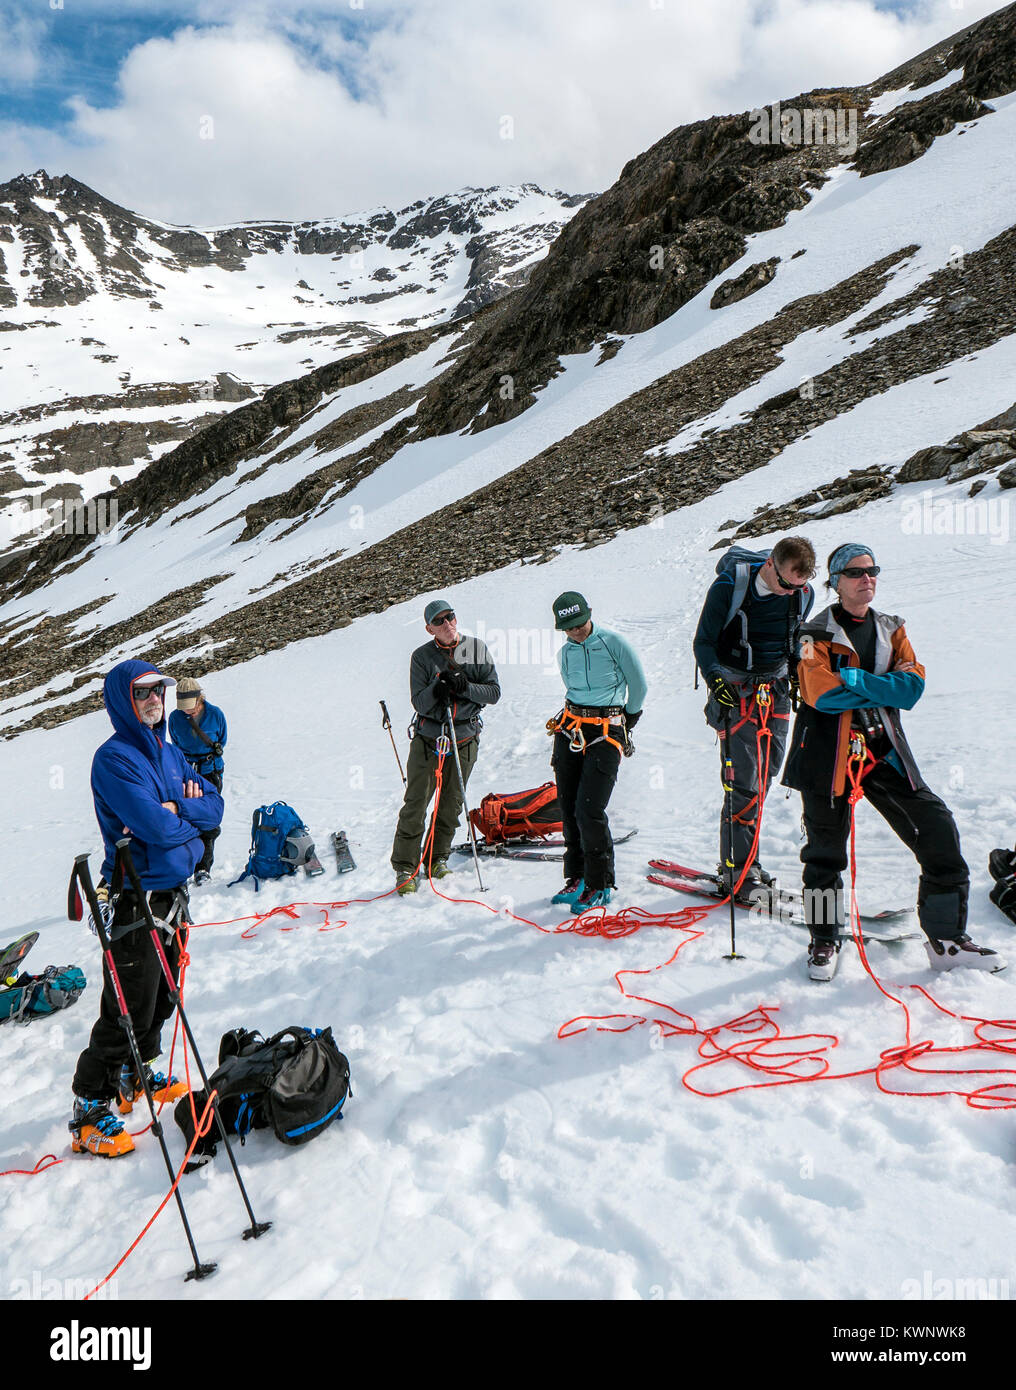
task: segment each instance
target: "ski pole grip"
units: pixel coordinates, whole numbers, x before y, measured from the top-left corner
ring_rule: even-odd
[[[96,932],[104,954],[109,954],[111,950],[111,940],[106,928],[90,872],[87,853],[76,857],[74,861],[74,876],[79,882],[96,928]]]

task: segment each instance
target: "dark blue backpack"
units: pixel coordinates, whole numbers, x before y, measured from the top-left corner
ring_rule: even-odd
[[[34,1018],[50,1015],[76,1002],[86,987],[86,979],[79,966],[47,966],[40,975],[21,974],[11,987],[0,989],[0,1022],[28,1023]]]
[[[249,859],[244,872],[228,886],[232,886],[248,876],[253,876],[255,891],[259,890],[261,880],[278,878],[295,873],[298,867],[314,857],[314,842],[308,830],[297,813],[287,803],[279,801],[256,809],[252,818],[252,835]]]

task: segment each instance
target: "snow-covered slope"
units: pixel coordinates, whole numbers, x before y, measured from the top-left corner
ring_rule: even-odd
[[[561,917],[545,905],[559,874],[552,864],[486,864],[484,903],[388,899],[251,926],[251,915],[285,902],[324,903],[385,893],[400,783],[376,703],[386,697],[398,729],[408,720],[408,653],[422,639],[421,600],[207,678],[208,693],[229,715],[227,814],[214,882],[193,894],[194,932],[187,1005],[206,1059],[227,1027],[330,1023],[351,1061],[355,1094],[342,1124],[299,1152],[255,1134],[241,1153],[255,1207],[276,1229],[254,1247],[239,1240],[244,1214],[222,1157],[188,1182],[189,1208],[203,1258],[220,1260],[220,1272],[203,1286],[184,1285],[185,1247],[169,1209],[116,1278],[120,1297],[901,1297],[925,1279],[1006,1278],[1016,1224],[1000,1194],[1010,1183],[1011,1116],[970,1109],[959,1098],[889,1099],[866,1077],[702,1099],[680,1081],[698,1059],[693,1039],[663,1040],[655,1027],[557,1040],[558,1026],[579,1014],[662,1014],[619,997],[614,971],[639,969],[626,986],[714,1027],[765,1003],[787,1034],[834,1033],[833,1071],[865,1069],[904,1037],[900,1013],[876,992],[851,948],[831,987],[803,979],[803,932],[740,920],[741,963],[729,963],[725,914],[664,969],[682,934],[651,925],[620,941],[540,933],[503,909],[552,930]],[[642,653],[651,685],[635,758],[624,765],[610,814],[640,834],[618,851],[618,904],[672,912],[686,901],[644,882],[644,860],[654,851],[711,864],[720,797],[716,750],[691,683],[691,635],[714,558],[706,551],[721,521],[793,490],[804,467],[846,430],[839,425],[698,505],[593,550],[481,577],[450,593],[464,627],[484,634],[498,659],[504,697],[489,714],[471,796],[534,785],[550,776],[544,721],[560,704],[549,603],[563,588],[579,587],[600,620],[626,633]],[[919,484],[854,516],[808,527],[820,556],[848,536],[870,542],[882,567],[877,604],[902,615],[929,676],[926,696],[905,720],[926,777],[953,805],[974,877],[970,928],[977,939],[1012,955],[1011,928],[987,901],[986,851],[1011,839],[1016,803],[997,725],[982,716],[988,651],[993,688],[1016,677],[999,642],[1016,576],[1006,498],[991,484],[981,497],[994,526],[949,537],[903,524],[924,493]],[[90,756],[109,726],[96,714],[0,745],[7,784],[18,788],[18,815],[4,817],[7,873],[0,938],[40,926],[37,963],[80,961],[92,982],[81,1002],[61,1018],[0,1032],[6,1101],[0,1167],[29,1167],[46,1152],[66,1155],[69,1078],[98,1002],[99,952],[85,929],[60,922],[71,855],[97,844],[87,785]],[[164,1172],[149,1135],[122,1165],[70,1160],[40,1176],[0,1182],[4,1281],[40,1267],[45,1279],[101,1279],[163,1194]],[[348,828],[359,867],[355,875],[225,889],[245,861],[251,809],[279,796],[297,806],[321,841],[336,824]],[[1002,393],[975,364],[962,366],[948,395],[928,383],[875,403],[851,422],[850,437],[866,457],[900,458],[915,418],[944,433],[1001,406]],[[870,950],[873,966],[891,987],[924,986],[957,1015],[1012,1019],[1016,1002],[1009,977],[932,978],[920,941]],[[910,855],[861,807],[859,896],[865,910],[913,902],[917,875]],[[799,805],[776,788],[767,811],[762,855],[786,883],[796,881]],[[973,1042],[972,1031],[904,988],[918,1036],[950,1047]],[[731,1064],[696,1076],[703,1090],[750,1084],[760,1077]],[[477,898],[469,862],[460,859],[450,896]],[[888,1088],[939,1089],[917,1077],[888,1073]]]

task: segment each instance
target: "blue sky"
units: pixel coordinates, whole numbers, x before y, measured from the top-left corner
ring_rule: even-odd
[[[790,96],[809,88],[865,82],[997,7],[988,0],[916,0],[891,4],[867,0],[519,0],[252,0],[62,0],[0,1],[0,180],[40,167],[73,174],[117,201],[168,221],[211,223],[251,217],[336,215],[476,184],[532,181],[577,192],[608,187],[626,161],[681,123]]]

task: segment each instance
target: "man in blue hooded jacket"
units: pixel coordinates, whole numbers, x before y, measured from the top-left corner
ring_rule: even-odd
[[[132,856],[155,918],[170,924],[187,908],[184,886],[204,852],[202,834],[220,825],[224,805],[216,788],[193,770],[179,750],[167,743],[163,693],[176,683],[145,661],[123,661],[106,676],[102,696],[115,733],[95,751],[90,784],[104,846],[103,879],[112,883],[116,842],[129,833]],[[73,1083],[72,1149],[115,1158],[133,1150],[133,1141],[109,1106],[118,1097],[120,1114],[128,1114],[142,1092],[141,1079],[134,1075],[114,987],[105,968],[100,1013],[86,1048],[79,1057]],[[128,885],[118,895],[110,924],[113,958],[142,1059],[159,1056],[162,1025],[172,1013],[169,990],[145,925],[131,926],[142,918],[141,905]],[[156,1100],[171,1102],[187,1090],[177,1079],[155,1072],[147,1059],[144,1065]],[[164,948],[175,975],[179,967],[180,941],[168,925]]]

